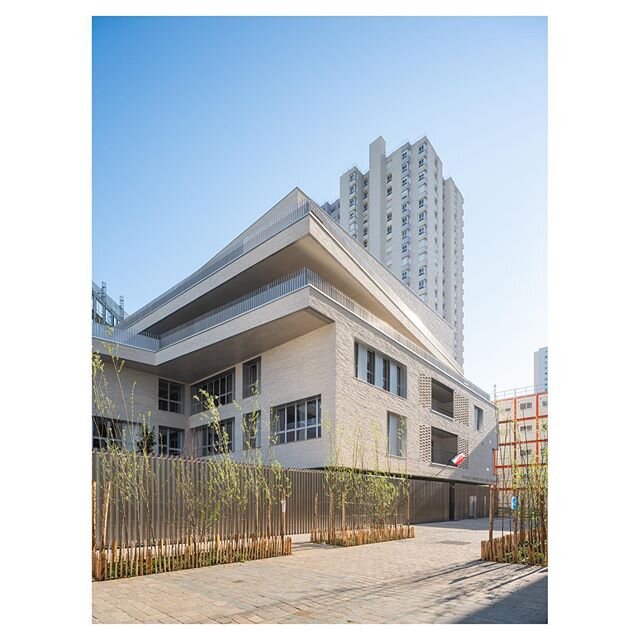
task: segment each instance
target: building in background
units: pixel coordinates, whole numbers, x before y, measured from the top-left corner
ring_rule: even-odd
[[[534,386],[539,389],[548,390],[548,347],[543,347],[534,352]]]
[[[447,481],[462,500],[466,494],[457,484],[486,485],[492,480],[492,451],[496,445],[495,410],[489,395],[465,378],[456,357],[454,328],[406,287],[335,220],[296,188],[201,268],[129,316],[111,331],[94,321],[92,346],[103,357],[111,389],[123,386],[127,403],[130,389],[136,388],[130,406],[121,402],[102,412],[94,399],[93,447],[102,449],[109,441],[130,448],[135,440],[125,435],[123,416],[146,416],[155,436],[157,454],[213,456],[225,445],[240,461],[250,447],[272,452],[285,467],[322,468],[336,463],[348,465],[361,457],[364,467]],[[212,417],[198,398],[203,389],[215,398],[227,445],[210,426]],[[118,380],[109,361],[114,343],[126,364]],[[251,420],[258,424],[258,433],[248,439],[245,427]],[[478,513],[486,513],[486,504],[478,505]],[[464,453],[460,465],[452,459]]]
[[[464,353],[463,344],[464,315],[463,306],[463,197],[453,180],[443,176],[443,164],[428,139],[424,136],[412,144],[407,142],[387,155],[385,139],[379,137],[369,145],[369,168],[364,173],[355,165],[340,177],[340,196],[335,202],[326,202],[322,208],[374,256],[388,268],[427,305],[454,328],[454,353],[457,362],[462,366]]]
[[[101,286],[92,281],[92,321],[112,327],[116,326],[127,317],[124,307],[124,297],[120,296],[118,304],[107,294],[107,287],[106,282],[102,281]]]
[[[531,387],[511,390],[495,394],[494,402],[497,410],[498,426],[497,440],[498,445],[494,451],[494,464],[495,482],[499,492],[499,506],[503,509],[509,509],[514,483],[514,472],[527,474],[543,468],[546,473],[548,442],[548,393],[546,388]]]

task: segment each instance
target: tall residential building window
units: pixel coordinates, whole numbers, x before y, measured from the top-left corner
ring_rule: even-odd
[[[387,225],[387,235],[390,235],[392,232],[392,225]]]
[[[261,363],[261,358],[259,357],[243,364],[243,398],[245,398],[259,394]]]
[[[419,289],[422,290],[426,288],[426,281],[427,280],[423,279],[419,281]]]
[[[427,269],[423,266],[421,266],[418,271],[418,275],[421,276],[425,275],[425,270]]]
[[[421,235],[425,235],[426,233],[426,225],[425,227],[424,225],[420,227],[418,232],[420,236]]]
[[[354,355],[355,359],[355,375],[359,379],[397,395],[406,398],[406,367],[385,354],[363,344],[355,341]]]
[[[177,413],[183,413],[183,398],[184,388],[182,384],[171,382],[167,380],[159,379],[158,408],[159,410]]]
[[[408,165],[407,163],[403,163],[401,169],[402,171],[406,171],[408,169]],[[403,158],[405,157],[404,155]]]
[[[392,175],[393,174],[389,173],[386,178],[386,182],[388,183],[392,181]]]
[[[387,195],[390,195],[392,192],[392,186],[388,186],[386,191]]]
[[[212,377],[191,387],[191,396],[197,396],[197,399],[192,399],[192,406],[191,411],[192,415],[207,410],[207,398],[212,398],[215,406],[225,405],[233,402],[234,396],[234,369],[229,370]]]
[[[275,407],[272,411],[272,436],[275,444],[280,444],[317,438],[321,437],[321,396],[319,395]]]
[[[234,427],[235,419],[232,418],[220,421],[217,425],[213,424],[203,426],[195,429],[195,439],[197,455],[201,457],[233,452],[234,448]]]
[[[484,413],[482,408],[474,406],[474,416],[475,426],[478,431],[481,431],[483,427],[483,421]]]
[[[181,456],[184,443],[184,430],[172,428],[164,426],[159,426],[158,431],[158,451],[159,455],[172,456]]]
[[[261,444],[260,438],[261,422],[261,413],[260,409],[244,414],[242,423],[243,435],[243,450],[253,449],[260,448]]]
[[[408,250],[408,244],[404,243],[401,248],[402,252],[402,253],[406,253]]]
[[[401,275],[402,279],[404,280],[408,278],[408,271],[403,271]]]
[[[418,152],[421,153],[425,150],[425,146],[424,144],[419,146]]]
[[[426,173],[422,172],[418,175],[418,179],[419,181],[424,180],[425,176],[425,174]]]
[[[392,219],[392,212],[387,212],[386,217],[387,215],[387,221],[391,221]]]
[[[404,229],[402,232],[402,238],[405,239],[408,237],[408,229]]]
[[[425,217],[425,213],[424,212],[420,212],[418,216],[418,221],[424,221]]]
[[[402,457],[406,457],[406,442],[407,438],[406,417],[389,412],[388,413],[388,454],[393,456]]]

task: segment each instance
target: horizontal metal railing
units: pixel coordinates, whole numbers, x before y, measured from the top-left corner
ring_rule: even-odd
[[[431,354],[356,302],[307,267],[280,278],[238,298],[158,336],[147,334],[137,334],[130,330],[113,329],[94,323],[94,337],[151,350],[158,350],[172,345],[182,340],[209,329],[306,287],[311,286],[391,339],[405,347],[456,381],[463,384],[484,398],[489,399],[488,394],[468,381],[439,361]]]
[[[223,305],[167,332],[163,333],[160,337],[160,348],[164,348],[184,339],[225,322],[303,288],[309,283],[309,276],[312,272],[307,269],[303,269],[286,276],[282,277],[239,298]]]
[[[92,336],[97,339],[136,347],[152,351],[157,351],[160,347],[160,341],[158,337],[145,332],[139,333],[129,329],[121,329],[117,327],[113,327],[93,321],[92,326]]]
[[[151,301],[132,314],[127,319],[129,323],[138,321],[164,304],[213,274],[233,261],[274,236],[287,227],[308,215],[310,203],[307,199],[280,215],[270,219],[270,224],[261,228],[254,225],[232,242],[198,270]]]

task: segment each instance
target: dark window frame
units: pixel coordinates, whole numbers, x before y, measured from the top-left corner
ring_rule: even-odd
[[[231,368],[191,386],[192,403],[191,404],[191,416],[206,410],[206,400],[200,395],[200,390],[206,391],[213,399],[216,407],[232,403],[235,396],[235,368]],[[197,395],[197,399],[192,397]]]
[[[158,454],[168,456],[181,456],[184,448],[185,434],[184,429],[177,428],[160,425],[158,428]],[[171,435],[179,435],[179,447],[171,446]]]
[[[321,395],[316,395],[280,405],[272,408],[271,417],[271,436],[273,444],[282,444],[320,438],[322,434],[321,415]]]
[[[220,420],[216,428],[213,423],[195,428],[195,434],[198,448],[197,457],[205,457],[227,453],[233,453],[234,447],[235,418],[231,417],[224,420]],[[221,442],[222,430],[226,430],[227,436],[226,445],[223,450],[224,441]],[[200,437],[200,434],[206,434],[206,440]]]
[[[182,414],[184,411],[184,385],[167,379],[159,378],[158,381],[158,410]],[[179,400],[172,399],[172,392],[179,391]]]
[[[242,437],[244,450],[256,449],[261,448],[261,410],[257,409],[243,415],[242,428],[243,432]]]
[[[261,357],[259,356],[242,364],[242,372],[243,398],[251,397],[260,394],[261,378]],[[252,369],[255,369],[255,381],[251,381],[251,373]]]

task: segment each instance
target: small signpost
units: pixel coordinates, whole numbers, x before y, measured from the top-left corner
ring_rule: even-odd
[[[511,501],[511,508],[513,511],[517,510],[518,504],[518,499],[516,496],[512,496]]]

